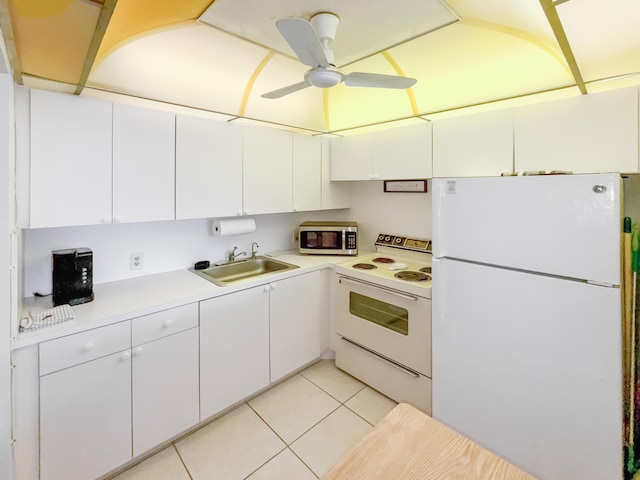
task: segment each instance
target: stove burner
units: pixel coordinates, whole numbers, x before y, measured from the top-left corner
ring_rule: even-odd
[[[432,268],[433,267],[430,266],[421,268],[420,269],[419,271],[424,273],[431,274],[432,270]]]
[[[378,257],[371,260],[376,263],[390,264],[395,263],[395,260],[392,259],[387,257]]]
[[[371,270],[376,269],[378,268],[374,265],[367,263],[358,263],[353,265],[352,264],[352,268],[364,270]]]
[[[431,276],[427,275],[424,273],[413,271],[403,271],[395,274],[394,277],[402,280],[411,281],[426,281],[431,279]]]

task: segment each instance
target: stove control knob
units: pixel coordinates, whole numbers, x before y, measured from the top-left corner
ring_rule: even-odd
[[[378,241],[383,241],[385,237],[384,238],[384,234],[379,234],[378,239]]]
[[[391,241],[391,237],[387,235],[384,239],[386,242],[390,242]]]
[[[394,239],[395,244],[401,244],[403,239],[401,238],[403,237],[395,237],[395,241]]]

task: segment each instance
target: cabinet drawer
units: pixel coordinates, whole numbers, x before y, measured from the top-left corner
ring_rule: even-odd
[[[41,376],[46,374],[130,348],[130,322],[126,321],[104,327],[41,343],[39,347],[39,367]]]
[[[132,344],[135,346],[185,330],[198,326],[198,303],[193,303],[179,307],[136,318],[132,322]]]

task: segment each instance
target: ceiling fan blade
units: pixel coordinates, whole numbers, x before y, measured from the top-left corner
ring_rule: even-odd
[[[409,88],[416,83],[416,79],[405,77],[359,72],[355,72],[344,76],[344,82],[347,86],[370,87],[384,88],[403,89]]]
[[[276,22],[277,28],[291,47],[302,63],[311,67],[329,67],[329,62],[321,43],[311,23],[301,18],[291,18],[287,19],[281,19]]]
[[[273,99],[279,98],[311,86],[307,81],[303,81],[298,83],[287,86],[261,95],[262,98]]]

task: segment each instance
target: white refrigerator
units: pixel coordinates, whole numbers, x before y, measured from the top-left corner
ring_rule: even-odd
[[[541,480],[616,480],[622,478],[623,452],[621,294],[621,249],[623,209],[623,182],[619,174],[551,175],[511,177],[433,179],[433,321],[432,332],[433,416]]]

